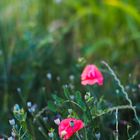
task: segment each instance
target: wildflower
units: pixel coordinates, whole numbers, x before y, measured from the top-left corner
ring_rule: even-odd
[[[61,121],[58,130],[59,128],[59,134],[60,138],[64,139],[62,140],[67,140],[78,131],[84,127],[84,123],[80,120],[78,120],[74,118],[69,118],[65,119]]]
[[[56,79],[58,81],[60,81],[60,76],[57,76]]]
[[[70,99],[73,100],[74,100],[75,96],[74,98],[74,95],[70,95]]]
[[[55,124],[59,125],[61,121],[61,116],[62,115],[58,114],[53,118],[55,119],[53,119]]]
[[[9,119],[9,122],[11,126],[15,125],[15,119],[11,119],[10,121]]]
[[[16,137],[16,133],[13,131],[12,130],[11,135],[12,137]]]
[[[95,136],[97,140],[100,140],[101,135],[99,131],[98,133],[95,133]]]
[[[54,133],[53,132],[49,132],[48,135],[51,139],[52,138],[54,137]]]
[[[39,126],[38,129],[40,131],[42,131],[43,130],[41,126]]]
[[[55,129],[51,128],[48,133],[48,136],[51,138],[55,137],[54,136],[54,130]]]
[[[57,118],[54,120],[55,124],[59,125],[60,124],[60,120],[61,119]]]
[[[18,93],[21,93],[21,88],[18,87],[17,90]]]
[[[7,139],[9,140],[14,140],[14,138],[12,136]]]
[[[28,111],[31,113],[34,113],[35,112],[37,108],[37,104],[32,105],[29,109],[28,107]]]
[[[132,88],[132,92],[136,92],[137,90],[134,88]]]
[[[47,73],[46,76],[48,79],[49,80],[53,79],[52,78],[52,74],[51,73]]]
[[[119,94],[119,89],[116,89],[116,93]]]
[[[46,116],[47,117],[43,117],[43,121],[46,122],[48,121],[48,117]]]
[[[68,85],[66,83],[64,86],[63,84],[63,88],[68,88]]]
[[[74,85],[73,84],[69,84],[70,89],[74,90],[72,89],[74,89]]]
[[[32,105],[32,103],[31,102],[27,102],[27,107],[29,107],[29,109]]]
[[[70,75],[69,78],[72,82],[73,81],[75,77],[73,76],[75,75]]]
[[[84,85],[94,85],[96,83],[99,85],[103,85],[103,75],[102,74],[96,66],[92,64],[88,65],[84,68],[84,69],[81,75],[81,84]]]
[[[74,111],[71,109],[72,108],[68,109],[68,113],[70,114]]]
[[[14,107],[14,112],[16,112],[20,111],[20,106],[17,104],[15,104]]]
[[[88,100],[89,99],[91,95],[90,92],[86,92],[85,97],[84,95],[85,100]]]

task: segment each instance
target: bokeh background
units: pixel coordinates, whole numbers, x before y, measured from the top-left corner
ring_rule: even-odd
[[[62,89],[62,85],[68,84],[71,79],[74,78],[74,84],[76,88],[80,90],[80,72],[79,64],[81,61],[86,64],[90,63],[94,63],[101,66],[100,62],[103,60],[107,61],[117,73],[122,82],[126,87],[135,105],[140,106],[139,102],[140,100],[140,22],[140,0],[0,0],[0,98],[1,102],[0,109],[0,134],[9,134],[9,126],[8,121],[12,116],[12,108],[15,103],[19,103],[24,107],[27,101],[35,102],[40,107],[45,106],[50,98],[51,94],[56,93],[61,96]],[[112,93],[113,87],[107,84],[108,92]]]

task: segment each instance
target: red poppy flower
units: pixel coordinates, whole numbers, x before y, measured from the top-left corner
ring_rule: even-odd
[[[103,83],[103,75],[102,74],[96,66],[92,64],[88,65],[84,68],[84,69],[81,75],[81,84],[84,85],[94,85],[96,82],[98,85],[102,85]]]
[[[58,130],[59,130],[59,134],[60,138],[62,138],[64,140],[68,140],[71,136],[84,127],[84,123],[80,120],[78,120],[74,118],[69,118],[65,119],[60,122]]]

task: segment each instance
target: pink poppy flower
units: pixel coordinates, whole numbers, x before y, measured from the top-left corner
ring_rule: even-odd
[[[84,123],[80,120],[78,120],[74,118],[68,118],[66,119],[65,119],[60,122],[58,130],[59,130],[59,134],[60,138],[64,140],[68,140],[71,136],[84,127]]]
[[[96,66],[92,64],[88,65],[84,68],[84,69],[81,75],[81,84],[84,85],[94,85],[96,83],[99,85],[103,85],[103,75],[102,74]]]

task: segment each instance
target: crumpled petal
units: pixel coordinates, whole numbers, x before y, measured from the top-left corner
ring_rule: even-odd
[[[58,129],[60,138],[64,139],[62,140],[67,140],[78,131],[84,127],[84,123],[80,120],[78,120],[74,118],[69,118],[65,119],[61,121]]]
[[[84,85],[93,85],[97,83],[99,85],[103,85],[103,79],[104,79],[102,74],[96,66],[92,64],[88,65],[84,68],[84,69],[81,75],[81,84]]]

